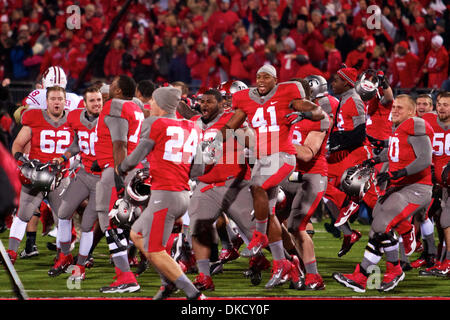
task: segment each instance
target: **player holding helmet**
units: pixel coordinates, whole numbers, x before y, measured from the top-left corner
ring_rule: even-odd
[[[23,154],[27,145],[30,143],[31,147],[29,154],[29,159],[36,159],[42,163],[50,162],[59,157],[65,152],[72,142],[72,135],[67,123],[67,113],[64,109],[65,101],[65,90],[61,87],[56,86],[48,88],[46,92],[47,98],[46,109],[31,109],[26,111],[22,116],[22,122],[23,126],[13,143],[12,152],[17,159],[23,159]],[[14,262],[15,261],[20,243],[24,235],[27,224],[30,220],[35,209],[37,209],[44,197],[43,189],[32,190],[24,184],[21,191],[19,209],[11,227],[8,252]],[[54,216],[54,221],[57,222],[57,218],[56,213],[60,207],[61,201],[60,193],[64,190],[68,183],[68,177],[66,177],[56,186],[47,189],[48,193],[45,196],[48,200]]]

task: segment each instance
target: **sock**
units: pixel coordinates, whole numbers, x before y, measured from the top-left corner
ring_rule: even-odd
[[[217,230],[217,232],[221,241],[222,245],[222,248],[229,250],[232,249],[232,244],[228,235],[227,231],[223,229],[219,229],[221,230]]]
[[[395,266],[399,261],[398,247],[399,248],[398,242],[397,244],[387,247],[384,248],[385,255],[386,259],[386,261],[394,264]]]
[[[201,273],[205,274],[205,276],[210,276],[210,260],[208,259],[200,259],[202,260],[197,260],[196,263],[198,268],[198,272]]]
[[[364,256],[362,261],[360,265],[363,270],[367,273],[368,268],[372,265],[377,265],[381,259],[382,257],[379,255],[375,254],[371,252],[366,249],[364,253]]]
[[[256,226],[256,230],[262,233],[262,234],[266,234],[267,230],[268,220],[268,218],[266,218],[262,220],[256,219],[255,218]]]
[[[229,238],[231,242],[235,240],[237,238],[237,234],[233,228],[234,223],[230,220],[228,224],[226,224],[226,230]]]
[[[70,253],[71,240],[72,235],[71,232],[72,226],[72,222],[71,220],[63,219],[59,219],[58,224],[58,232],[57,241],[60,245],[61,251],[64,255],[66,255]]]
[[[401,261],[409,263],[409,259],[407,255],[406,257],[405,249],[403,244],[403,240],[402,237],[399,237],[399,247],[400,259]]]
[[[350,235],[352,234],[352,229],[351,229],[349,224],[347,221],[346,223],[336,228],[339,230],[345,235],[343,236]]]
[[[216,243],[212,243],[210,249],[210,261],[211,261],[215,262],[219,260],[218,244]]]
[[[21,219],[16,216],[13,220],[10,231],[8,249],[17,252],[24,235],[25,235],[27,224],[28,223],[21,220]]]
[[[313,261],[306,263],[305,264],[306,273],[317,274],[318,274],[317,265],[317,264],[316,260],[313,260]]]
[[[79,265],[84,265],[90,252],[91,247],[93,242],[93,231],[89,231],[91,232],[82,232],[80,241],[79,250],[77,261],[78,266]]]
[[[273,259],[274,260],[281,260],[285,258],[284,249],[282,240],[277,241],[272,243],[269,243],[269,247],[270,247]]]
[[[450,251],[446,251],[446,254],[445,259],[450,260]]]
[[[25,251],[28,253],[32,251],[34,246],[36,242],[36,232],[26,232],[26,244]]]
[[[176,279],[174,283],[176,287],[184,292],[188,298],[194,298],[198,296],[200,292],[199,291],[192,283],[189,279],[185,274],[183,274],[178,278]]]
[[[115,254],[113,254],[112,258],[114,265],[118,268],[123,272],[128,272],[130,271],[130,267],[129,265],[127,251],[122,251],[122,252]]]

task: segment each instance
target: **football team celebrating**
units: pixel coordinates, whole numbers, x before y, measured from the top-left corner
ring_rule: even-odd
[[[111,83],[88,87],[82,97],[65,91],[67,82],[63,68],[51,66],[43,75],[42,88],[32,91],[14,115],[21,128],[12,145],[12,153],[17,162],[21,187],[19,204],[9,231],[8,255],[14,264],[18,258],[30,258],[38,254],[35,238],[39,216],[43,224],[43,233],[48,233],[52,220],[56,230],[55,259],[49,262],[48,276],[55,277],[68,273],[71,280],[89,281],[89,268],[93,266],[93,251],[104,236],[115,271],[114,282],[99,289],[103,293],[131,293],[141,290],[137,278],[151,264],[160,275],[161,286],[153,299],[166,299],[180,289],[188,299],[204,300],[203,291],[214,290],[213,275],[223,271],[223,265],[241,257],[249,259],[249,268],[243,273],[255,285],[260,285],[262,272],[272,267],[270,280],[264,285],[267,290],[288,283],[291,290],[324,290],[326,286],[319,272],[314,248],[312,216],[320,210],[328,212],[332,222],[328,227],[344,237],[337,256],[342,258],[363,235],[351,226],[362,209],[370,211],[368,240],[361,261],[350,274],[329,270],[334,280],[356,292],[365,292],[372,269],[385,256],[385,273],[377,288],[381,293],[393,290],[405,277],[405,271],[421,267],[420,276],[450,276],[450,204],[448,195],[450,148],[450,92],[415,97],[405,94],[395,96],[388,80],[381,71],[369,70],[362,72],[343,66],[329,83],[318,74],[278,83],[276,67],[266,64],[257,70],[255,88],[237,80],[224,81],[218,88],[207,88],[188,98],[181,82],[159,86],[145,80],[137,83],[127,75],[116,76]],[[419,259],[410,263],[408,255],[423,249]],[[25,235],[28,239],[25,251],[17,252]],[[78,255],[73,253],[77,230],[79,235]],[[439,244],[435,245],[434,230],[439,233]],[[80,215],[81,222],[75,226],[74,215]],[[193,282],[186,273],[198,273]]]

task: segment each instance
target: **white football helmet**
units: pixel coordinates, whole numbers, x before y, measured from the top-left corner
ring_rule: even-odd
[[[55,86],[59,86],[65,89],[67,84],[67,79],[66,75],[64,71],[61,67],[57,66],[51,66],[44,72],[42,80],[42,84],[45,89],[49,87]]]

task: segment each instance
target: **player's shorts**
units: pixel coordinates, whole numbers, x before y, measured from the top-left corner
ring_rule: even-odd
[[[100,227],[103,232],[108,228],[109,224],[109,219],[104,218],[106,217],[117,199],[114,177],[114,170],[111,166],[102,171],[101,177],[96,186],[96,211],[98,212],[99,222]],[[128,172],[125,178],[125,186],[129,183],[134,176],[136,171],[139,170],[136,168]]]
[[[279,185],[283,180],[288,178],[293,171],[295,167],[296,163],[296,159],[295,155],[289,154],[284,152],[280,152],[265,156],[257,159],[255,164],[252,170],[251,180],[251,184],[260,186],[266,190],[268,190]]]
[[[428,205],[431,199],[432,191],[432,186],[421,184],[413,184],[405,186],[391,194],[381,203],[383,197],[380,197],[375,206],[372,214],[373,220],[369,236],[373,236],[373,233],[386,233],[397,226],[402,220],[406,219]]]
[[[292,201],[290,214],[287,223],[288,230],[293,233],[299,231],[305,231],[308,223],[324,195],[327,185],[327,177],[319,174],[303,174],[301,183],[285,181],[281,185],[281,187],[285,193],[288,193],[294,196]]]
[[[143,236],[144,248],[146,252],[157,252],[164,251],[168,240],[172,232],[175,220],[184,215],[189,205],[189,191],[174,191],[152,190],[148,205],[139,218],[134,223],[131,229],[135,232]]]
[[[252,195],[250,189],[250,181],[244,180],[231,179],[223,183],[217,184],[208,184],[201,182],[198,183],[190,202],[188,210],[190,218],[191,234],[197,236],[199,231],[197,227],[197,221],[205,221],[212,225],[218,218],[223,211],[226,215],[234,221],[246,237],[250,239],[255,228],[255,223],[252,219],[253,203]]]
[[[444,229],[450,227],[450,201],[449,192],[448,188],[443,187],[442,192],[442,197],[441,204],[442,210],[440,218],[440,223],[442,228]]]
[[[72,218],[73,214],[80,204],[86,199],[88,199],[88,203],[83,213],[81,225],[81,232],[87,232],[91,231],[97,218],[96,203],[96,183],[100,180],[100,176],[87,173],[82,167],[71,181],[68,187],[63,195],[62,202],[58,215],[59,218],[67,220]],[[106,225],[108,224],[108,216],[101,215],[104,220],[101,224]]]
[[[42,201],[44,198],[44,194],[41,192],[33,192],[28,188],[22,185],[20,194],[19,207],[17,214],[18,218],[23,221],[26,222],[30,221],[36,209],[39,209]],[[62,195],[70,182],[69,177],[64,177],[61,181],[59,185],[56,189],[52,191],[47,194],[46,198],[50,207],[52,211],[54,222],[57,226],[58,221],[58,217],[56,213],[58,212],[61,204]]]

